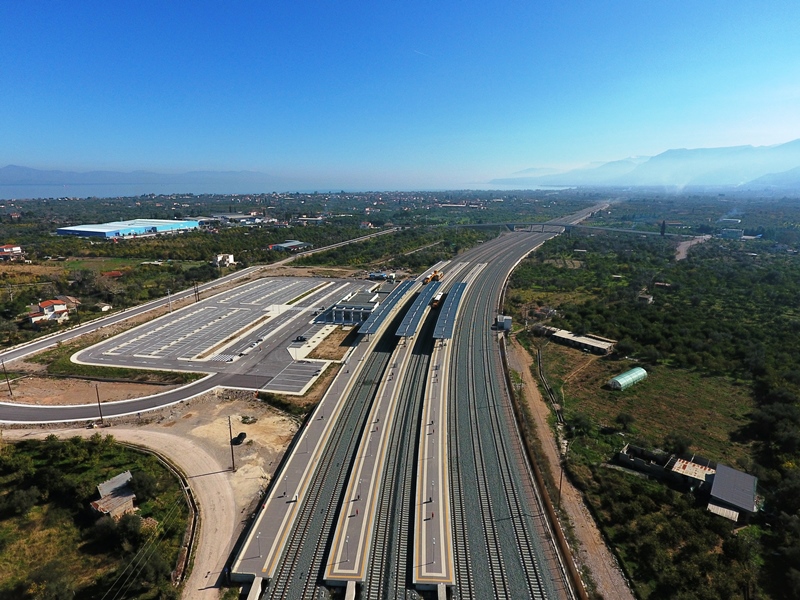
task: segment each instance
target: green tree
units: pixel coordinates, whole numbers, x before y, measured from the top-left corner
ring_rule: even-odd
[[[635,422],[635,418],[631,415],[627,413],[620,413],[615,417],[615,422],[621,426],[624,431],[629,431],[631,426]]]
[[[145,471],[136,471],[132,474],[129,486],[136,496],[137,503],[143,503],[155,497],[158,491],[158,481],[153,475]]]

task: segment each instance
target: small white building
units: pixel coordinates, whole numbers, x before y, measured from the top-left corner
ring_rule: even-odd
[[[228,267],[234,265],[235,263],[233,254],[219,254],[214,258],[214,262],[215,266],[220,267]]]

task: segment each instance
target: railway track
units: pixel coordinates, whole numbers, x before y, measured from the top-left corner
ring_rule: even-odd
[[[362,598],[370,600],[403,600],[410,585],[409,568],[412,557],[408,542],[412,534],[413,494],[416,472],[415,468],[422,407],[432,341],[426,330],[430,328],[430,319],[415,343],[406,377],[400,392],[399,412],[391,437],[386,468],[383,479],[384,483],[379,502],[379,510],[372,555]]]
[[[467,338],[468,362],[473,368],[468,371],[467,399],[468,417],[467,427],[469,431],[474,462],[479,505],[490,578],[492,583],[492,591],[495,598],[511,598],[503,555],[503,550],[495,528],[496,516],[490,491],[492,486],[486,467],[486,458],[479,429],[478,402],[477,391],[486,383],[479,381],[481,377],[488,377],[482,355],[485,351],[485,341],[475,330],[482,332],[482,328],[476,327],[469,330]],[[478,311],[479,306],[476,302],[471,308],[470,322],[475,323],[481,316]],[[479,364],[484,368],[476,368]]]
[[[532,538],[532,533],[523,520],[529,508],[521,499],[518,486],[512,475],[514,467],[508,451],[509,444],[504,440],[507,423],[503,426],[499,415],[500,401],[489,399],[487,407],[490,427],[475,427],[480,447],[495,454],[506,502],[507,517],[511,521],[520,561],[530,597],[538,599],[547,597],[544,589],[536,554],[541,550],[536,547]],[[491,358],[495,355],[488,346],[488,339],[483,335],[481,352],[485,381],[492,383],[492,388],[497,389],[496,371],[498,366]],[[477,421],[476,407],[473,405],[473,415]],[[470,345],[474,353],[475,344]],[[519,455],[515,464],[519,464]],[[513,589],[515,595],[519,592]]]
[[[506,415],[507,398],[495,396],[500,389],[496,351],[489,326],[499,297],[499,289],[514,258],[522,255],[529,249],[530,239],[509,240],[502,252],[507,257],[477,280],[465,301],[456,338],[455,369],[451,374],[453,408],[451,414],[456,452],[450,457],[457,592],[458,597],[506,598],[510,597],[555,598],[552,582],[543,576],[541,564],[547,560],[537,537],[542,532],[532,524],[534,506],[529,506],[529,497],[521,478],[528,475],[520,460],[523,456],[514,450],[514,440],[509,437]]]
[[[381,378],[389,362],[393,340],[387,337],[379,343],[377,348],[369,357],[357,384],[346,401],[345,411],[328,446],[330,452],[325,452],[316,470],[296,523],[292,531],[278,569],[263,597],[272,600],[288,600],[313,599],[318,585],[322,582],[323,565],[334,529],[336,517],[358,442]]]
[[[489,328],[499,301],[500,286],[516,261],[550,235],[513,234],[495,244],[487,244],[463,256],[472,263],[490,263],[470,286],[454,336],[448,412],[449,471],[456,585],[451,598],[558,598],[553,589],[553,557],[543,557],[542,542],[549,534],[542,514],[532,515],[537,495],[520,443],[507,396],[500,391],[498,350]],[[381,378],[385,372],[397,339],[392,334],[403,315],[399,315],[372,353],[347,400],[335,431],[318,465],[275,575],[262,598],[312,599],[328,593],[321,589],[325,559],[331,544],[337,515],[357,447]],[[411,584],[412,554],[408,550],[412,537],[417,443],[423,430],[421,413],[428,365],[433,342],[423,326],[405,376],[386,458],[383,486],[379,498],[375,536],[364,588],[358,598],[404,599]]]

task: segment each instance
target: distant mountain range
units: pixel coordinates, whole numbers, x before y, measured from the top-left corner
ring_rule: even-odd
[[[153,185],[180,184],[189,185],[210,183],[215,184],[222,184],[234,182],[238,184],[249,183],[263,185],[277,184],[277,179],[266,174],[252,171],[197,171],[175,174],[167,174],[143,171],[124,172],[108,171],[98,171],[80,172],[49,170],[41,170],[20,166],[11,165],[0,168],[0,185],[61,185],[65,186],[78,185]]]
[[[692,186],[736,186],[745,189],[800,189],[800,139],[783,144],[757,147],[751,146],[668,150],[653,157],[630,158],[553,174],[543,174],[536,168],[515,173],[510,177],[491,180],[491,184],[525,187],[548,186],[627,187],[652,186],[681,188]]]
[[[535,167],[516,172],[505,178],[492,179],[488,184],[526,188],[545,186],[608,187],[661,187],[678,189],[688,187],[736,187],[743,190],[800,191],[800,139],[774,146],[746,146],[668,150],[653,157],[633,157],[562,172],[549,168]],[[247,193],[266,190],[284,190],[307,186],[288,178],[251,171],[195,171],[173,174],[138,171],[129,172],[107,171],[79,172],[35,169],[21,166],[10,165],[0,168],[0,197],[94,196],[159,192],[164,193],[188,191],[227,193]]]

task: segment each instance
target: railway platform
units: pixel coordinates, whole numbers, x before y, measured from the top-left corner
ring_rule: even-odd
[[[369,563],[374,531],[379,514],[378,503],[383,476],[383,469],[396,414],[402,379],[399,375],[405,372],[414,344],[408,340],[396,348],[369,414],[361,439],[347,485],[343,503],[339,514],[325,573],[325,581],[332,585],[343,585],[350,581],[361,582],[365,580]]]
[[[449,369],[449,347],[446,341],[437,342],[432,355],[428,382],[423,409],[423,430],[420,437],[415,505],[413,583],[418,589],[431,589],[455,584],[454,573],[449,475],[447,461],[448,451],[447,428],[447,385]]]

